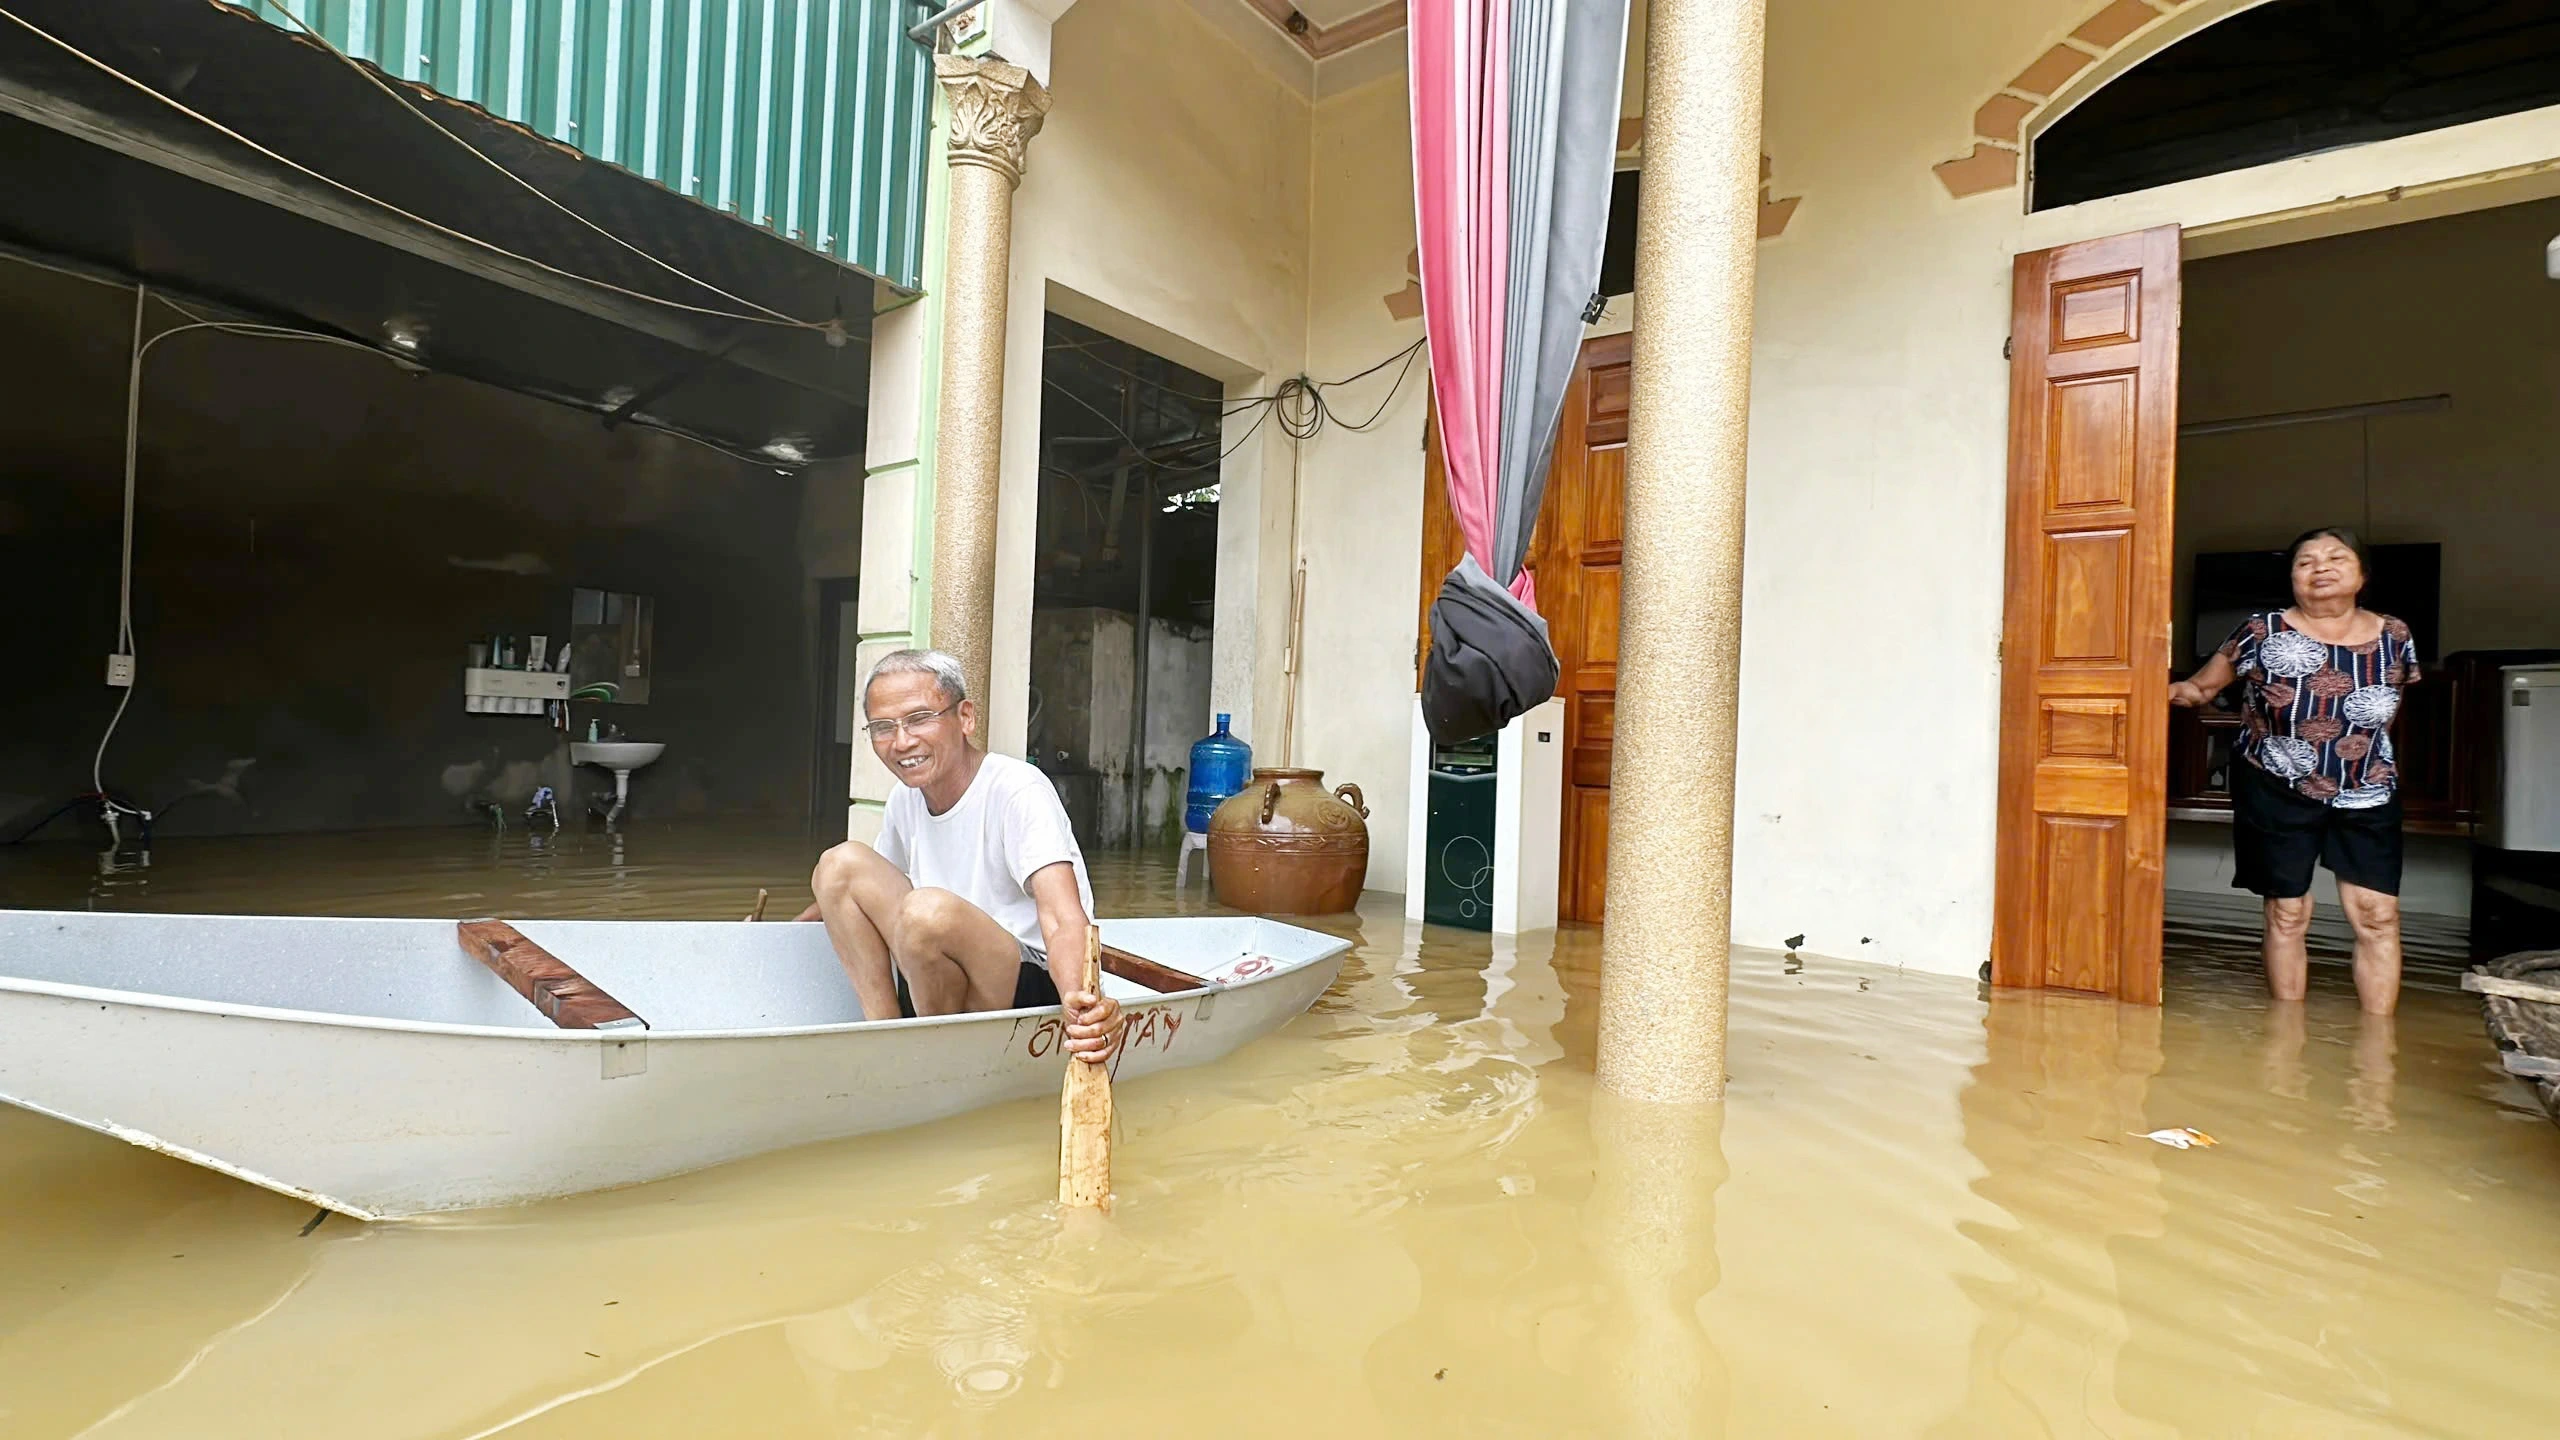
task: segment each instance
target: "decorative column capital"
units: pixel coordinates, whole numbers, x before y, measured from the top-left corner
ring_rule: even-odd
[[[1028,142],[1039,132],[1051,103],[1047,90],[1024,68],[998,60],[937,54],[934,70],[949,102],[948,161],[953,166],[978,165],[998,172],[1011,187],[1020,183]]]

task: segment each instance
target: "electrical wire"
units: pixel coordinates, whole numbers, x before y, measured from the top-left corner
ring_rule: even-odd
[[[420,361],[391,349],[321,331],[257,322],[214,321],[173,301],[164,293],[155,294],[152,298],[205,327],[250,338],[303,340],[333,344],[380,357],[406,369],[438,374]],[[787,461],[772,455],[740,450],[708,438],[677,430],[641,415],[632,415],[627,423],[708,450],[730,459],[780,473],[859,458],[859,452],[809,456]],[[546,395],[535,397],[597,414],[613,413],[602,404]],[[173,334],[196,327],[187,326],[160,333]]]
[[[149,347],[142,334],[149,299],[147,286],[136,285],[129,370],[125,444],[117,654],[127,657],[128,666],[134,663],[133,632],[131,608],[135,498],[138,449],[138,413],[143,362]],[[93,790],[107,808],[112,828],[113,801],[104,798],[103,758],[132,698],[136,675],[127,673],[119,702],[106,727],[93,758]]]
[[[1272,412],[1265,410],[1235,443],[1222,450],[1214,459],[1193,463],[1144,462],[1154,469],[1166,473],[1188,473],[1215,468],[1242,448],[1259,429]],[[1125,430],[1117,420],[1058,381],[1044,377],[1044,384],[1092,414],[1133,450],[1143,455],[1148,448]],[[1200,435],[1180,444],[1187,444],[1210,441],[1213,437]]]
[[[1303,376],[1283,383],[1273,394],[1237,397],[1211,396],[1176,388],[1165,381],[1106,359],[1091,345],[1068,342],[1045,345],[1047,352],[1073,352],[1095,366],[1136,381],[1175,397],[1200,404],[1225,406],[1225,414],[1235,414],[1257,405],[1269,405],[1284,398],[1293,385],[1320,391],[1356,383],[1402,360],[1407,368],[1425,347],[1427,342],[1421,339],[1362,371],[1339,380],[1322,383]],[[1403,377],[1401,371],[1397,385],[1400,389]]]
[[[1406,377],[1421,352],[1422,344],[1419,342],[1405,353],[1403,366],[1388,394],[1366,420],[1359,422],[1338,421],[1342,428],[1356,433],[1365,432],[1378,425],[1402,388]]]
[[[789,318],[778,319],[695,305],[631,289],[555,266],[426,218],[295,161],[91,55],[3,6],[0,16],[78,60],[253,151],[363,203],[481,251],[538,269],[552,276],[675,311],[740,322],[824,331],[827,326]]]
[[[1260,409],[1244,436],[1212,460],[1191,464],[1155,464],[1158,470],[1177,473],[1211,469],[1234,454],[1269,420],[1275,419],[1289,439],[1302,445],[1331,424],[1357,434],[1378,426],[1401,392],[1427,342],[1419,341],[1344,380],[1322,383],[1301,376],[1284,380],[1268,396],[1252,397],[1221,410],[1221,421]],[[1367,417],[1354,423],[1334,415],[1324,391],[1359,382],[1392,365],[1400,365],[1389,391]],[[1099,419],[1110,432],[1142,455],[1147,448],[1124,429],[1116,419],[1057,380],[1044,376],[1044,384]],[[1092,364],[1199,404],[1213,403],[1208,398],[1184,392],[1101,358],[1082,346],[1058,345],[1047,349],[1076,351]]]
[[[144,363],[151,350],[165,340],[187,333],[210,331],[246,338],[325,344],[364,353],[412,370],[425,368],[396,352],[324,332],[256,322],[213,320],[138,283],[135,287],[133,341],[128,377],[117,637],[116,652],[139,671],[132,605],[140,419]],[[139,675],[130,675],[92,758],[93,793],[105,809],[112,835],[116,813],[135,814],[148,830],[152,813],[111,797],[103,782],[103,762],[133,696]],[[655,432],[691,442],[745,463],[772,467],[772,460],[658,426],[646,425]],[[188,322],[143,336],[147,306],[154,300],[185,317]]]
[[[143,369],[149,352],[162,341],[181,334],[210,330],[247,337],[334,344],[405,364],[394,355],[342,337],[264,324],[212,320],[160,296],[161,302],[190,321],[143,337],[145,319],[152,296],[146,283],[135,286],[133,340],[129,365],[123,484],[117,653],[139,670],[132,611],[135,523]],[[108,797],[103,779],[103,761],[131,701],[139,674],[127,673],[121,697],[93,755],[92,786],[111,818],[119,810],[135,814],[148,824],[149,813]]]
[[[339,48],[282,0],[267,0],[270,5],[333,56],[444,137],[533,196],[589,230],[643,260],[710,293],[756,311],[771,319],[820,330],[842,327],[835,322],[809,322],[728,291],[653,254],[571,208],[443,124],[388,81],[380,71]]]
[[[1163,380],[1105,359],[1094,346],[1079,342],[1060,342],[1045,345],[1044,349],[1050,353],[1066,352],[1082,356],[1095,366],[1137,381],[1180,399],[1203,405],[1225,405],[1231,403],[1225,395],[1207,395],[1176,388]],[[1255,403],[1256,397],[1239,397],[1234,404]]]

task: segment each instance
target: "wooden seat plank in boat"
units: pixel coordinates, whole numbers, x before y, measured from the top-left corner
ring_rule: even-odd
[[[556,1026],[563,1029],[594,1029],[647,1028],[644,1020],[576,970],[504,921],[484,919],[458,922],[458,938],[463,949],[504,980]]]
[[[1144,986],[1159,993],[1173,993],[1217,987],[1207,980],[1117,948],[1106,945],[1101,947],[1102,967],[1107,973]]]

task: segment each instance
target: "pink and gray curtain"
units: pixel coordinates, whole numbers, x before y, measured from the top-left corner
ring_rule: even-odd
[[[1446,743],[1483,734],[1552,695],[1556,667],[1523,565],[1540,506],[1563,401],[1597,283],[1615,157],[1628,0],[1410,0],[1408,30],[1420,277],[1437,419],[1452,505],[1468,551],[1433,608],[1433,652],[1424,669],[1424,708],[1434,736]]]

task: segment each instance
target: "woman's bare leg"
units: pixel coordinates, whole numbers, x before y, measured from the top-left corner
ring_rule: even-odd
[[[2338,882],[2342,906],[2355,934],[2353,967],[2360,1008],[2369,1015],[2389,1015],[2395,1012],[2400,987],[2402,954],[2398,897],[2343,881]]]
[[[2264,900],[2265,927],[2262,942],[2262,957],[2271,994],[2278,1001],[2301,1001],[2307,993],[2307,935],[2314,909],[2313,899],[2308,894],[2298,897]]]

